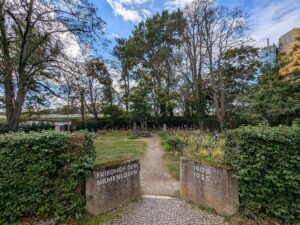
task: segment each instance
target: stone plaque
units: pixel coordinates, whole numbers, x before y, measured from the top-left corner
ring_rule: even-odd
[[[181,198],[194,203],[205,207],[212,208],[219,214],[225,216],[229,216],[233,215],[238,212],[239,206],[239,197],[238,184],[237,180],[233,176],[233,171],[189,160],[183,158],[181,159],[180,174],[180,192]]]
[[[86,208],[88,212],[94,215],[98,215],[106,212],[111,209],[115,208],[138,197],[140,194],[140,165],[138,159],[133,161],[125,162],[93,170],[91,175],[86,178]]]

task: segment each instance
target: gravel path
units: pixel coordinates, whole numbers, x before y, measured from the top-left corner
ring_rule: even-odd
[[[153,135],[152,137],[148,138],[141,139],[147,143],[147,150],[145,154],[140,161],[141,169],[141,183],[142,193],[145,195],[172,196],[176,196],[176,194],[179,190],[179,182],[170,175],[167,168],[162,159],[163,153],[161,146],[160,137],[157,135]]]

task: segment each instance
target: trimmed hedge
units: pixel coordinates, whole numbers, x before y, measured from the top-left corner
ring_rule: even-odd
[[[225,163],[235,169],[239,180],[240,192],[240,200],[242,208],[247,216],[256,217],[261,213],[278,218],[286,224],[294,224],[295,221],[300,219],[300,127],[296,126],[289,127],[285,126],[274,127],[262,126],[255,127],[247,126],[227,132],[225,147]]]
[[[52,123],[40,122],[42,123],[25,124],[20,124],[18,131],[23,131],[27,133],[31,131],[35,131],[50,130],[54,130],[54,125]],[[7,133],[12,132],[9,128],[7,123],[3,123],[5,124],[0,124],[0,134],[4,134]]]
[[[117,129],[128,128],[132,128],[133,120],[124,117],[120,117],[116,118],[107,117],[105,118],[100,118],[97,120],[91,118],[87,119],[86,123],[82,123],[80,119],[74,119],[73,124],[76,128],[76,130],[81,130],[86,129],[90,131],[96,131],[99,129],[108,129],[112,128]],[[168,128],[175,128],[180,127],[184,128],[185,126],[190,127],[197,127],[197,119],[193,118],[187,118],[179,116],[173,116],[175,117],[160,118],[156,121],[153,117],[148,118],[147,124],[149,128],[157,127],[155,128],[162,127],[165,123]],[[219,126],[218,122],[215,118],[211,116],[207,116],[204,120],[203,126],[205,130],[209,128],[211,130],[217,129]],[[140,124],[137,120],[137,126],[140,126]]]
[[[87,133],[74,133],[47,131],[39,132],[33,132],[27,133],[21,132],[11,133],[0,136],[0,224],[11,223],[22,217],[50,217],[59,220],[74,216],[79,217],[85,205],[85,201],[83,193],[84,187],[84,180],[89,171],[93,166],[95,158],[95,153],[92,136]]]

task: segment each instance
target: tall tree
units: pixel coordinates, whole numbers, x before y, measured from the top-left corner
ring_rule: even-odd
[[[205,111],[206,99],[204,79],[205,64],[207,56],[207,50],[205,47],[204,31],[203,8],[206,4],[204,4],[199,1],[192,1],[190,4],[186,5],[184,12],[185,24],[185,28],[182,34],[184,42],[182,46],[187,60],[183,62],[186,63],[188,67],[188,72],[181,70],[192,91],[193,102],[196,110],[197,118],[199,127],[203,127],[203,122]]]
[[[244,117],[247,118],[249,123],[256,124],[262,122],[266,122],[271,125],[275,125],[284,124],[291,125],[294,120],[300,118],[300,84],[299,79],[300,75],[300,71],[294,71],[291,73],[283,75],[279,72],[281,68],[285,68],[284,66],[278,65],[274,67],[267,66],[262,69],[262,73],[259,78],[258,82],[255,88],[253,93],[249,96],[247,102],[248,106],[244,112]],[[288,75],[291,79],[285,79]]]
[[[213,100],[216,114],[219,122],[221,131],[224,129],[226,109],[226,76],[224,72],[224,61],[225,53],[230,49],[238,47],[242,45],[245,39],[244,32],[246,27],[244,20],[245,17],[243,12],[239,9],[229,9],[224,7],[216,6],[213,1],[201,1],[202,9],[204,28],[204,40],[207,53],[208,67],[208,80],[212,91],[211,96]]]
[[[87,103],[86,105],[89,112],[93,114],[95,119],[98,119],[98,115],[100,111],[102,106],[106,105],[111,106],[113,102],[113,95],[112,80],[108,71],[107,67],[105,63],[102,59],[96,58],[92,58],[87,61],[85,66],[86,78],[84,82],[86,91],[86,95]]]
[[[136,82],[141,82],[146,76],[139,76],[141,70],[143,70],[143,74],[146,73],[151,82],[148,82],[152,89],[153,105],[154,114],[155,118],[164,117],[173,115],[175,99],[176,95],[174,91],[178,81],[173,66],[179,59],[175,53],[175,49],[180,45],[181,41],[179,33],[182,33],[181,29],[183,29],[184,25],[181,11],[170,13],[164,10],[161,14],[157,14],[145,21],[143,21],[136,26],[131,37],[127,41],[127,46],[131,53],[134,53],[136,60],[132,60],[134,66],[130,67],[135,74]]]
[[[126,111],[127,113],[129,110],[129,103],[128,99],[131,92],[132,84],[135,77],[134,75],[134,71],[131,70],[133,70],[135,65],[137,65],[141,57],[139,45],[138,47],[136,42],[135,44],[133,39],[129,39],[129,40],[117,38],[116,41],[117,45],[114,48],[113,52],[114,56],[118,59],[120,65],[118,70],[120,74],[120,89],[121,93],[118,94],[122,95],[120,97],[122,102],[124,103]]]
[[[29,83],[33,82],[39,79],[39,85],[47,86],[42,82],[58,77],[55,72],[63,70],[64,59],[63,56],[65,54],[64,45],[62,37],[73,38],[79,43],[90,44],[102,31],[103,25],[103,21],[96,15],[96,11],[93,5],[87,1],[63,0],[0,0],[0,46],[1,62],[0,66],[2,79],[4,84],[5,102],[7,120],[10,128],[15,130],[18,126],[20,117],[26,96],[29,90]]]

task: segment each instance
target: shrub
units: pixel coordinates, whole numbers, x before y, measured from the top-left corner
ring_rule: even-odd
[[[171,146],[174,151],[178,151],[181,152],[183,147],[183,142],[177,137],[171,137],[167,140],[167,144]]]
[[[289,127],[285,126],[275,127],[262,126],[254,127],[248,126],[233,130],[228,132],[225,145],[225,163],[236,169],[236,173],[239,180],[241,205],[246,215],[255,217],[262,213],[279,218],[286,224],[291,224],[296,220],[300,219],[300,127],[295,126]]]
[[[37,121],[36,123],[29,124],[21,123],[19,127],[18,131],[22,131],[26,132],[35,131],[50,130],[54,130],[54,124],[52,123],[45,122],[41,122]],[[12,132],[12,130],[10,130],[7,123],[2,123],[4,124],[0,124],[0,134],[2,134]]]
[[[97,120],[93,119],[89,119],[85,122],[87,123],[83,123],[79,120],[74,120],[74,125],[75,125],[77,130],[81,130],[86,129],[90,131],[96,131],[99,129],[118,128],[118,129],[125,128],[128,126],[128,123],[125,118],[111,118],[107,117],[109,118],[100,118]]]
[[[21,217],[52,217],[56,220],[58,220],[70,217],[79,216],[85,204],[83,193],[82,195],[84,180],[90,169],[94,165],[95,155],[92,136],[87,133],[72,133],[61,132],[45,131],[40,133],[36,132],[25,133],[21,132],[12,133],[0,136],[0,224],[7,222],[12,222]]]
[[[19,130],[22,131],[26,132],[26,133],[31,131],[35,131],[50,130],[54,130],[54,125],[53,123],[41,122],[37,121],[36,123],[28,124],[20,124]]]

